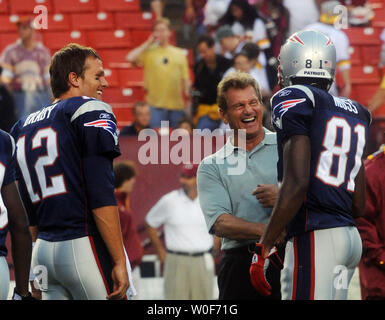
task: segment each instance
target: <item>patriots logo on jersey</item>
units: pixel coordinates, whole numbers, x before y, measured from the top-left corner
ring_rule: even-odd
[[[89,122],[84,124],[84,126],[89,127],[93,127],[102,128],[110,133],[113,137],[116,145],[118,144],[118,136],[117,127],[114,121],[106,119],[100,119],[102,120],[97,120]]]
[[[277,104],[273,109],[273,121],[276,126],[281,129],[282,129],[281,124],[281,119],[284,114],[290,109],[297,105],[298,104],[303,102],[307,100],[304,98],[300,98],[302,99],[292,99],[283,101]]]

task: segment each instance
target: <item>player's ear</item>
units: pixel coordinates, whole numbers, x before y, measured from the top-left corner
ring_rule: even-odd
[[[75,72],[70,72],[68,75],[68,81],[70,85],[70,86],[77,87],[75,88],[79,87],[80,83],[79,84],[80,78]]]

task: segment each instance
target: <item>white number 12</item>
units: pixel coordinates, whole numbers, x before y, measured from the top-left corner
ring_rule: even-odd
[[[34,168],[40,188],[41,196],[33,190],[32,182],[30,173],[26,159],[25,135],[20,137],[17,142],[17,160],[23,176],[29,194],[31,199],[32,203],[38,202],[42,199],[52,196],[65,193],[67,192],[63,174],[48,177],[51,185],[48,185],[45,171],[45,167],[53,165],[58,157],[57,134],[55,130],[49,127],[48,128],[40,129],[35,135],[32,140],[32,150],[42,147],[42,140],[47,139],[46,146],[47,154],[39,157],[38,158],[35,163]]]

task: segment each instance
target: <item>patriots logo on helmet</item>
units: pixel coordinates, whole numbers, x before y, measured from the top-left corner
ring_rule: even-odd
[[[277,127],[282,128],[281,125],[281,119],[284,114],[290,109],[297,105],[298,104],[303,102],[307,99],[304,98],[300,98],[302,99],[292,99],[283,101],[276,105],[273,109],[273,121],[276,125]]]
[[[118,144],[118,138],[117,127],[114,121],[106,119],[100,119],[102,120],[97,120],[89,122],[84,124],[84,126],[88,127],[92,127],[101,128],[109,132],[113,137],[116,145]]]

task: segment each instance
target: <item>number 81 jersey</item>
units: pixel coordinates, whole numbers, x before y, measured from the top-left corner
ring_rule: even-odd
[[[277,166],[278,172],[278,181],[282,181],[283,175],[283,151],[282,144],[289,137],[295,135],[306,135],[310,138],[311,148],[311,156],[309,184],[305,200],[300,210],[289,224],[287,232],[288,237],[313,230],[352,225],[356,225],[351,215],[353,193],[355,188],[355,178],[362,164],[362,158],[368,137],[371,118],[369,111],[357,102],[344,98],[335,97],[323,90],[307,85],[295,85],[282,89],[271,98],[272,112],[272,122],[277,132],[279,158]]]

